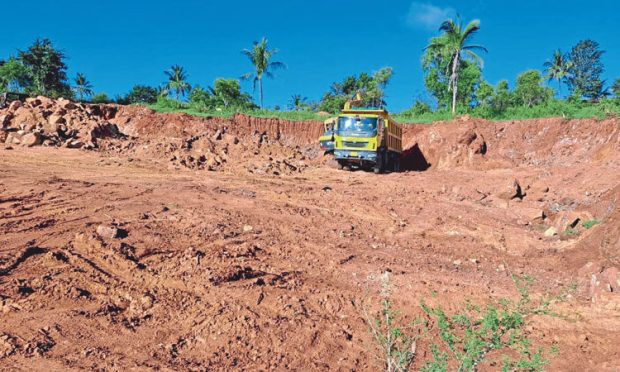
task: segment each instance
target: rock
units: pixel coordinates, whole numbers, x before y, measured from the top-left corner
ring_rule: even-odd
[[[522,225],[528,225],[538,223],[542,223],[546,217],[545,213],[542,209],[525,207],[520,205],[516,207],[516,205],[511,207],[519,216],[518,222]]]
[[[480,263],[480,262],[477,258],[473,258],[469,260],[471,263],[476,264]]]
[[[114,226],[111,226],[99,225],[96,230],[97,236],[98,234],[101,238],[108,239],[114,239],[118,237],[119,235],[119,229]]]
[[[253,226],[249,225],[244,225],[243,228],[243,232],[246,233],[253,231]]]
[[[84,143],[78,140],[70,140],[67,144],[66,146],[67,148],[76,149],[82,148],[84,145]]]
[[[6,138],[5,143],[5,144],[9,145],[14,144],[20,144],[22,135],[17,132],[9,132]]]
[[[22,102],[18,100],[11,102],[8,107],[8,111],[10,112],[14,112],[15,111],[19,108],[22,107]]]
[[[218,141],[222,139],[222,132],[219,128],[212,137],[212,138],[214,141]]]
[[[556,235],[557,235],[557,231],[555,227],[551,227],[544,232],[544,236],[548,237],[552,237]]]
[[[37,146],[42,144],[42,136],[38,133],[34,132],[32,133],[28,133],[24,135],[21,139],[21,144],[26,146],[29,147]]]
[[[453,263],[453,265],[458,267],[459,266],[463,263],[462,262],[461,260],[455,260],[451,263]]]
[[[48,123],[51,124],[62,124],[66,122],[66,119],[62,116],[57,114],[53,114],[48,117]]]
[[[589,292],[593,303],[609,310],[620,310],[620,270],[615,267],[610,267],[599,273],[593,274],[591,277]]]
[[[66,110],[72,110],[77,108],[77,106],[72,102],[68,100],[64,99],[59,99],[57,102],[58,105],[62,108]]]
[[[4,115],[0,115],[0,129],[3,128],[7,127],[10,123],[12,118],[13,118],[13,115],[9,113],[8,113]]]
[[[40,106],[42,102],[39,96],[36,98],[28,98],[27,97],[26,102],[29,106],[34,108]],[[44,96],[43,98],[45,98]]]
[[[497,193],[497,197],[506,200],[511,200],[517,198],[522,199],[524,195],[518,180],[514,179],[514,180],[505,186],[504,189]]]

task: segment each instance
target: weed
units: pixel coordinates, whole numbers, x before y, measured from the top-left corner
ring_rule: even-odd
[[[601,223],[600,222],[600,221],[595,219],[593,220],[584,221],[582,224],[583,227],[588,230],[589,229]]]
[[[365,318],[378,350],[377,358],[383,366],[384,370],[388,372],[403,372],[408,370],[414,359],[416,350],[416,342],[414,338],[407,335],[406,333],[414,324],[410,327],[403,327],[398,325],[399,321],[399,313],[392,308],[392,304],[390,299],[391,291],[389,280],[389,273],[385,272],[381,277],[381,309],[372,317],[367,308],[363,309]]]
[[[532,315],[550,314],[550,305],[565,300],[570,292],[575,290],[574,283],[558,295],[552,296],[545,294],[534,301],[529,293],[534,280],[531,276],[514,276],[513,280],[519,294],[519,299],[516,303],[506,299],[501,299],[494,305],[488,305],[484,310],[467,302],[462,310],[449,317],[440,306],[433,308],[421,303],[422,309],[434,326],[443,346],[432,344],[431,349],[431,360],[427,361],[422,371],[446,371],[448,365],[455,365],[458,371],[474,371],[479,365],[487,360],[490,353],[512,350],[517,352],[518,358],[514,359],[504,354],[501,368],[506,371],[520,370],[525,371],[542,371],[549,362],[545,355],[555,355],[558,351],[556,346],[547,351],[542,348],[533,349],[531,340],[527,338],[524,328],[527,318]]]
[[[575,236],[579,235],[579,231],[573,228],[568,228],[564,231],[564,235],[569,236]]]
[[[389,284],[389,277],[387,273],[382,275],[381,299],[381,308],[374,317],[369,316],[368,310],[364,309],[364,314],[377,348],[380,352],[377,356],[386,371],[406,371],[411,365],[416,355],[416,343],[427,340],[430,353],[428,360],[422,361],[421,372],[435,372],[451,370],[466,371],[474,371],[483,363],[500,364],[503,371],[542,371],[549,362],[548,357],[556,355],[559,350],[554,346],[548,350],[533,347],[532,342],[525,331],[525,327],[528,317],[535,315],[554,315],[550,309],[553,304],[567,299],[568,295],[575,290],[576,286],[572,284],[556,295],[546,294],[533,298],[530,290],[535,281],[531,276],[513,276],[513,281],[519,294],[519,299],[515,302],[508,299],[502,299],[483,308],[466,301],[462,309],[452,315],[448,314],[440,307],[430,307],[421,300],[420,307],[426,317],[406,327],[398,326],[399,320],[398,312],[393,309],[390,299],[391,291]],[[417,338],[406,335],[416,330],[420,332]],[[498,360],[493,360],[489,355],[497,355]]]

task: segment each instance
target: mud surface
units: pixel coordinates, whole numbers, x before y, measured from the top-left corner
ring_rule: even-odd
[[[556,309],[567,317],[535,316],[526,330],[539,346],[558,347],[559,355],[551,359],[550,370],[615,370],[620,367],[620,287],[616,268],[620,266],[620,122],[543,120],[511,123],[491,123],[466,120],[407,128],[406,173],[380,175],[335,170],[315,145],[321,123],[291,123],[241,117],[228,120],[191,118],[181,115],[158,115],[140,108],[123,108],[105,120],[123,135],[97,139],[94,150],[42,147],[0,146],[0,365],[4,369],[38,370],[83,369],[119,370],[136,369],[212,369],[377,370],[371,338],[361,308],[378,304],[376,276],[390,272],[394,302],[405,318],[417,316],[421,298],[454,311],[467,299],[481,305],[500,297],[517,298],[511,274],[536,277],[535,295],[577,283],[577,291]],[[420,344],[417,359],[424,360],[429,348]],[[587,230],[582,223],[595,220],[601,222]],[[483,371],[498,368],[483,364]],[[544,234],[554,227],[556,234]]]

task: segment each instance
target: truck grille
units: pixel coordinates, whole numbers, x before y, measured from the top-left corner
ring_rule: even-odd
[[[345,147],[362,148],[367,147],[368,143],[369,142],[358,142],[344,141],[343,144]]]

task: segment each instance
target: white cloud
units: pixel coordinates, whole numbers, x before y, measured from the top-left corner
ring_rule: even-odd
[[[429,3],[413,2],[410,7],[406,20],[407,24],[412,27],[427,30],[437,30],[443,21],[447,19],[454,18],[456,12],[453,8],[447,7],[443,8]]]

